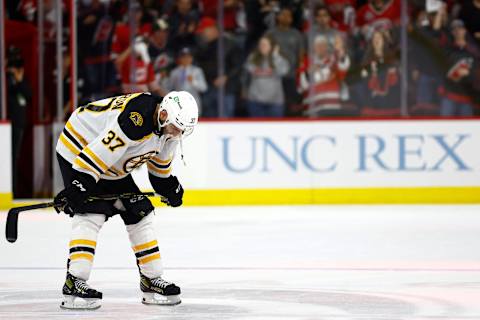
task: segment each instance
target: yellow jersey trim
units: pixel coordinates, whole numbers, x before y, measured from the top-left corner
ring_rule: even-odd
[[[123,173],[119,170],[113,166],[112,166],[108,169],[114,172],[119,176],[121,176],[125,173]]]
[[[169,174],[172,170],[172,168],[170,167],[167,169],[162,169],[156,168],[153,164],[147,163],[147,165],[148,169],[156,173],[163,175],[165,175]]]
[[[159,158],[155,156],[156,157],[151,158],[151,160],[161,165],[169,165],[171,162],[173,158],[174,157],[170,157],[170,158],[166,160],[162,160]]]

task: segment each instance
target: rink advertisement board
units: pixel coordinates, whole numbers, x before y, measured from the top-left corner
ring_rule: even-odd
[[[480,151],[480,120],[453,120],[443,121],[411,120],[387,121],[373,120],[369,121],[277,121],[204,122],[199,124],[193,135],[184,141],[184,154],[186,166],[177,158],[174,170],[187,189],[186,202],[194,204],[280,203],[397,203],[480,202]],[[149,185],[145,174],[136,174],[136,178],[144,188],[148,189]]]
[[[0,168],[0,201],[2,204],[6,203],[10,203],[12,198],[12,171],[11,160],[12,156],[11,145],[11,126],[9,122],[0,122],[0,137],[2,137],[0,140],[0,149],[2,152],[0,158],[1,165]]]

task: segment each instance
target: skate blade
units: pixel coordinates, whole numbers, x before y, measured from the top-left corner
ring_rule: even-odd
[[[180,295],[174,295],[166,296],[156,293],[143,293],[142,302],[143,304],[150,305],[177,305],[181,303]]]
[[[101,299],[95,298],[84,298],[72,296],[64,295],[64,300],[60,303],[60,308],[64,309],[73,310],[93,310],[97,309],[101,307],[100,303]]]

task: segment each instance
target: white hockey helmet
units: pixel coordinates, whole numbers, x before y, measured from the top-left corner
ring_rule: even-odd
[[[198,106],[193,96],[188,91],[172,91],[165,96],[160,104],[160,107],[157,119],[159,128],[164,127],[169,124],[173,124],[177,128],[182,131],[182,135],[186,137],[192,133],[195,126],[198,122]],[[160,120],[160,113],[164,109],[168,115],[166,119],[162,124]]]

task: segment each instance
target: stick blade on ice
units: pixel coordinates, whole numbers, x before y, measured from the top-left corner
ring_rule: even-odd
[[[12,243],[16,241],[18,236],[18,216],[19,212],[17,208],[13,208],[8,211],[7,217],[6,228],[6,240]]]

